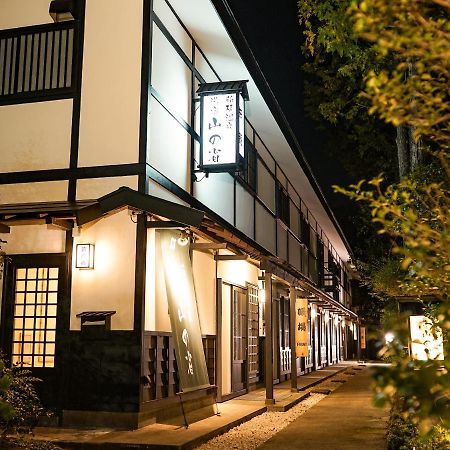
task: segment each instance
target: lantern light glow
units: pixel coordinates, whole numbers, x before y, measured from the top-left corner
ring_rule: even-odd
[[[222,172],[238,170],[245,157],[245,100],[249,100],[246,85],[247,81],[232,81],[230,82],[207,83],[201,84],[197,92],[200,96],[201,116],[201,130],[200,169],[205,172]]]
[[[94,269],[94,244],[77,244],[76,249],[76,260],[75,267],[79,269]]]

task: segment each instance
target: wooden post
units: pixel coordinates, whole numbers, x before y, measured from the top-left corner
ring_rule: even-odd
[[[296,345],[296,299],[297,297],[295,288],[292,285],[290,288],[290,330],[289,337],[290,335],[291,358],[291,392],[297,392],[297,368]]]
[[[266,271],[265,272],[265,329],[266,333],[265,338],[265,370],[266,404],[275,404],[273,388],[273,358],[272,313],[273,302],[272,299],[272,274]]]
[[[217,387],[217,401],[222,402],[222,391],[223,387],[222,374],[222,312],[222,279],[217,277],[216,282],[216,353],[216,378],[215,383]]]

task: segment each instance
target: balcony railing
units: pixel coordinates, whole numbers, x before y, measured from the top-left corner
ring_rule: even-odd
[[[8,104],[54,98],[61,98],[70,97],[73,92],[74,83],[74,64],[76,51],[75,44],[75,21],[4,30],[0,30],[0,104]]]

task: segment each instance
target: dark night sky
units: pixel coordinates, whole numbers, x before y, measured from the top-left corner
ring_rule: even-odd
[[[302,55],[301,50],[302,34],[298,21],[297,0],[281,0],[277,2],[270,0],[229,0],[230,5],[252,50],[273,90],[302,147],[304,153],[328,201],[350,242],[353,237],[353,231],[348,218],[353,209],[350,202],[342,196],[332,193],[332,184],[348,185],[350,180],[338,163],[328,157],[321,137],[322,133],[317,130],[314,125],[305,115],[303,108]]]

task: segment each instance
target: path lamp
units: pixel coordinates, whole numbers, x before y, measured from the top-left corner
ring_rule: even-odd
[[[249,99],[245,80],[237,81],[206,83],[200,84],[197,92],[200,97],[200,132],[201,140],[199,169],[204,172],[236,172],[240,169],[245,157],[244,143],[245,129],[245,101]]]

